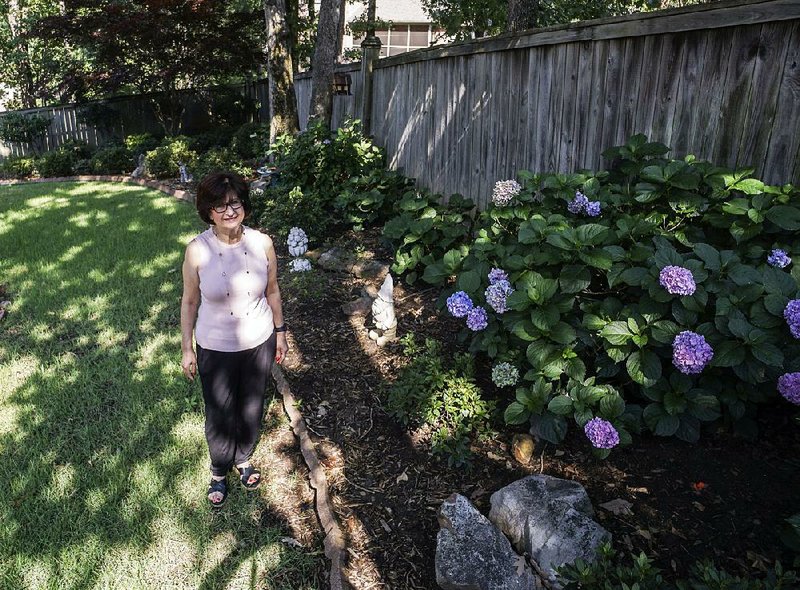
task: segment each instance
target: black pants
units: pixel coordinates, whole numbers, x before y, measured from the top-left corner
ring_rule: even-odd
[[[265,400],[265,391],[276,352],[276,336],[274,332],[269,339],[258,347],[238,352],[222,352],[204,349],[198,345],[197,350],[198,371],[202,385],[206,416],[205,431],[211,462],[211,473],[216,476],[225,476],[234,464],[240,464],[249,460],[259,439]]]

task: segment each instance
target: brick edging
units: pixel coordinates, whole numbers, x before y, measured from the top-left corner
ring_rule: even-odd
[[[19,180],[0,180],[0,186],[8,186],[31,183],[62,182],[76,181],[83,182],[120,182],[128,184],[134,184],[154,189],[166,194],[191,203],[195,201],[195,196],[193,192],[186,190],[176,189],[164,183],[157,180],[151,180],[131,177],[126,175],[82,175],[78,176],[74,176],[43,178],[38,178]]]

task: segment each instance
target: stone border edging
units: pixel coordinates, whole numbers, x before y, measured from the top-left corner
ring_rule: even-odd
[[[285,412],[289,416],[292,430],[299,441],[302,455],[309,469],[309,479],[311,487],[315,490],[315,502],[317,515],[326,534],[324,541],[325,554],[331,562],[329,581],[331,590],[345,590],[349,588],[344,572],[346,547],[344,537],[337,521],[328,492],[327,479],[316,452],[314,445],[309,436],[305,421],[296,407],[296,401],[281,369],[277,364],[273,364],[272,375],[278,390],[282,397]]]
[[[77,176],[26,179],[22,180],[0,180],[0,186],[8,186],[31,183],[62,182],[76,181],[83,182],[97,181],[100,182],[119,182],[138,185],[158,190],[163,193],[167,194],[188,202],[194,202],[194,193],[186,190],[175,189],[168,185],[159,181],[135,178],[125,175],[83,175]]]

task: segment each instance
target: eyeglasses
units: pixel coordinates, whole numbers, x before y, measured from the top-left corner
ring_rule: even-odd
[[[238,200],[232,200],[228,202],[220,205],[212,206],[212,208],[216,213],[221,214],[225,213],[229,207],[233,209],[234,212],[238,212],[243,206],[242,202]]]

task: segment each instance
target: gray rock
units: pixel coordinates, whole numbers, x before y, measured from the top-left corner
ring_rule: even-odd
[[[439,586],[446,590],[529,590],[537,587],[537,579],[523,558],[514,552],[507,538],[463,496],[454,494],[442,503],[439,513],[439,521],[441,528],[437,536],[437,546],[435,558],[436,580]]]
[[[319,255],[318,263],[319,266],[326,270],[345,272],[349,272],[353,263],[352,256],[342,248],[335,247]]]
[[[375,278],[379,279],[385,277],[389,271],[389,265],[376,260],[367,260],[365,261],[360,261],[352,265],[351,271],[357,278]]]
[[[543,475],[532,475],[517,481],[494,493],[490,498],[491,506],[489,519],[507,535],[518,552],[529,554],[550,578],[554,580],[555,568],[565,563],[572,563],[578,558],[591,562],[595,557],[598,546],[611,538],[610,534],[591,518],[594,512],[584,488],[579,483]]]

